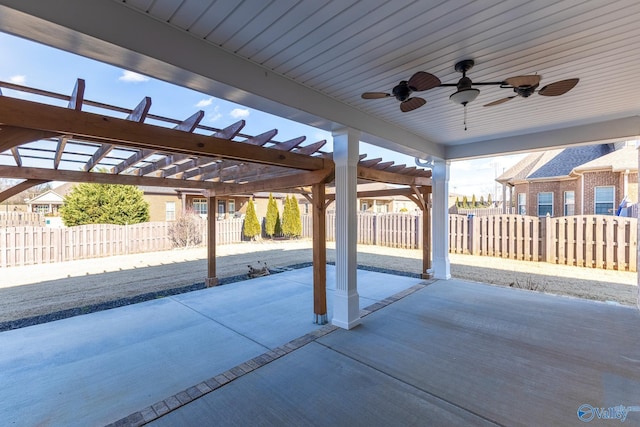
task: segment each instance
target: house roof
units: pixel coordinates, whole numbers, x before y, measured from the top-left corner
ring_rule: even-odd
[[[531,153],[511,168],[506,171],[495,180],[501,183],[510,183],[512,184],[517,181],[526,180],[529,176],[555,157],[563,150],[561,149],[556,149],[548,151]]]
[[[634,147],[625,147],[616,151],[612,144],[599,144],[597,145],[570,147],[563,149],[558,149],[541,152],[531,153],[511,168],[498,177],[496,181],[502,183],[513,183],[518,181],[567,177],[574,172],[589,170],[606,169],[616,171],[632,170],[637,171],[637,154]]]
[[[608,144],[597,144],[599,145],[579,146],[566,148],[538,168],[527,176],[528,179],[539,179],[568,176],[574,168],[585,163],[603,156],[611,152],[613,148]]]
[[[64,197],[53,190],[49,190],[41,194],[40,194],[33,198],[28,200],[26,203],[30,205],[32,204],[45,203],[55,203],[59,204],[63,203]]]
[[[612,152],[593,160],[573,168],[575,172],[583,172],[591,170],[609,170],[615,172],[619,172],[627,170],[637,172],[638,168],[638,153],[636,148],[628,146]]]

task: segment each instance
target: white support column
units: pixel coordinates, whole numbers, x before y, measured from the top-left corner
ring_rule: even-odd
[[[448,206],[448,198],[449,192],[448,187],[450,171],[450,162],[442,160],[435,160],[432,172],[433,193],[432,194],[432,225],[433,277],[437,279],[442,279],[447,280],[451,278],[450,269],[450,263],[448,254],[449,250],[449,229]]]
[[[357,166],[359,159],[359,142],[360,132],[346,128],[333,132],[333,144],[334,148],[333,159],[335,164],[336,210],[336,288],[334,295],[332,324],[345,329],[350,329],[360,324],[359,305],[359,296],[357,290]]]
[[[640,309],[640,245],[638,245],[637,252],[636,262],[637,276],[637,291],[636,289],[637,295],[636,304],[638,309]],[[636,148],[638,152],[638,169],[640,172],[640,140],[636,140]],[[638,219],[637,224],[637,238],[640,238],[640,219]],[[638,202],[640,205],[640,185],[638,185]],[[640,213],[636,215],[640,218]],[[640,181],[640,178],[637,180]]]

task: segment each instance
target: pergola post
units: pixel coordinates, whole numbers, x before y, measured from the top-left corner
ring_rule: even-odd
[[[428,188],[423,190],[422,194],[424,203],[422,219],[423,249],[422,257],[423,261],[423,265],[421,277],[424,279],[429,279],[433,277],[433,273],[431,263],[431,202],[430,198],[431,194],[430,188]]]
[[[350,329],[360,324],[359,303],[359,296],[357,290],[357,218],[356,213],[358,164],[359,160],[359,132],[352,129],[343,128],[333,133],[335,173],[336,200],[336,290],[334,296],[333,315],[332,324],[345,329]]]
[[[217,200],[216,196],[207,196],[208,208],[207,207],[208,228],[208,240],[207,249],[208,271],[207,277],[205,281],[207,287],[212,287],[218,285],[218,280],[216,276],[216,224],[217,220],[216,216]]]
[[[312,186],[312,204],[313,210],[312,214],[313,232],[313,268],[314,310],[314,323],[319,324],[328,324],[326,292],[326,230],[325,199],[325,183],[319,183]]]
[[[438,159],[434,163],[432,179],[433,183],[433,256],[434,278],[447,280],[451,278],[450,269],[449,252],[449,229],[448,206],[448,184],[450,172],[450,162]]]

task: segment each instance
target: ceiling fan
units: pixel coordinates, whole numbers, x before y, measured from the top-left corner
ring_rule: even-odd
[[[476,99],[480,91],[472,86],[491,85],[497,85],[503,88],[513,89],[514,95],[494,101],[483,106],[492,106],[501,104],[518,96],[526,98],[535,93],[545,96],[556,96],[563,95],[577,85],[579,78],[568,79],[549,84],[538,90],[538,87],[542,77],[538,75],[529,75],[510,77],[502,81],[490,82],[473,82],[466,74],[474,65],[474,60],[466,59],[455,64],[455,71],[462,73],[462,78],[456,83],[441,83],[439,78],[429,73],[422,71],[417,72],[407,81],[402,81],[394,87],[391,94],[383,92],[366,92],[361,95],[363,99],[375,99],[393,96],[401,102],[400,107],[402,112],[412,111],[426,104],[426,100],[419,97],[411,97],[412,92],[425,91],[439,86],[448,87],[456,87],[457,91],[450,96],[450,100],[464,106]]]
[[[373,99],[384,98],[393,96],[400,102],[400,108],[402,112],[408,112],[416,109],[426,104],[426,100],[419,97],[411,97],[412,92],[421,91],[425,91],[440,86],[441,82],[439,78],[429,73],[423,71],[419,71],[411,76],[408,81],[404,80],[394,87],[391,94],[383,92],[366,92],[361,95],[363,99]]]
[[[542,77],[539,75],[526,75],[522,76],[511,77],[505,80],[500,86],[502,88],[511,88],[515,93],[515,95],[499,99],[484,105],[486,107],[498,105],[517,97],[521,97],[526,98],[535,93],[545,96],[559,96],[565,94],[579,83],[579,78],[572,78],[551,83],[537,90]]]

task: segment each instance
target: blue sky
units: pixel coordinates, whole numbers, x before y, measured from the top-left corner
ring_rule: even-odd
[[[133,109],[146,96],[153,98],[150,113],[177,119],[185,119],[200,110],[206,112],[202,125],[222,128],[241,119],[246,119],[246,125],[242,132],[254,135],[276,128],[279,132],[275,139],[281,141],[305,135],[309,144],[326,138],[330,142],[331,138],[328,132],[290,121],[188,89],[150,78],[109,65],[6,34],[0,33],[0,67],[0,80],[59,93],[70,94],[78,77],[86,81],[85,99]],[[496,201],[494,178],[520,159],[522,154],[497,158],[473,160],[453,163],[451,169],[450,192],[478,196],[491,193]],[[391,160],[413,166],[413,158],[362,143],[359,152],[368,154],[368,158],[381,157],[386,161]],[[5,95],[28,98],[23,93],[2,89]],[[326,151],[332,151],[330,144]]]

